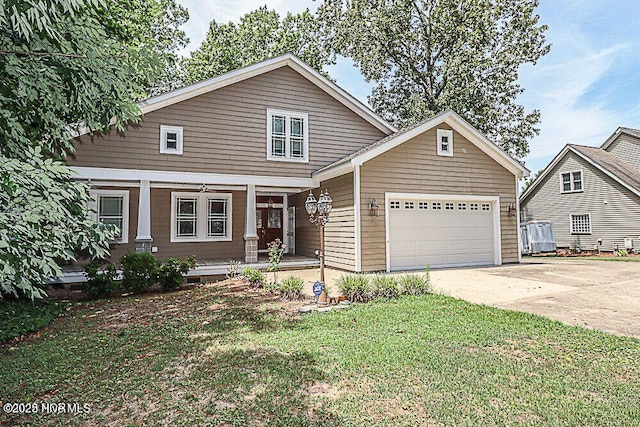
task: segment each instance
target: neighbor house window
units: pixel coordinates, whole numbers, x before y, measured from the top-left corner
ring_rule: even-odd
[[[171,207],[172,211],[171,242],[227,241],[231,240],[231,208],[232,197],[230,193],[211,193],[203,192],[199,193],[191,192],[180,193],[173,192]]]
[[[570,214],[571,234],[591,234],[591,227],[590,214]]]
[[[94,214],[94,219],[99,222],[116,226],[118,230],[113,243],[128,243],[129,204],[129,190],[91,190],[91,197],[93,198],[91,209]]]
[[[575,192],[579,192],[583,191],[583,180],[582,171],[574,171],[568,172],[561,173],[561,192],[564,193]]]
[[[453,131],[441,129],[437,129],[437,154],[440,156],[453,156]]]
[[[183,127],[160,125],[160,153],[182,155],[183,153]]]
[[[267,111],[267,160],[273,160],[303,162],[308,162],[308,114],[269,109]]]

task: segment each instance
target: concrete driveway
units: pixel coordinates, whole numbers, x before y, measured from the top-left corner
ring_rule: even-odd
[[[437,292],[476,303],[537,314],[569,324],[602,330],[616,334],[640,337],[640,262],[615,262],[549,258],[524,258],[522,264],[480,268],[444,269],[431,271],[432,284]],[[317,280],[318,269],[279,272],[279,279],[295,274],[303,277],[308,284],[306,292],[311,294],[311,282]],[[332,295],[339,291],[331,284],[343,273],[336,270],[326,269],[326,282]]]
[[[476,303],[537,314],[569,324],[602,330],[616,334],[640,337],[640,262],[615,262],[549,258],[524,258],[522,264],[483,268],[436,270],[431,274],[435,289],[442,293]]]

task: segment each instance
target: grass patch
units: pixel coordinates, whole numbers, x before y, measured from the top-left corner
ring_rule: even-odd
[[[5,300],[0,299],[0,343],[5,343],[12,339],[31,332],[35,332],[49,323],[55,318],[64,310],[64,306],[58,303],[51,301]]]
[[[298,305],[257,293],[231,294],[214,286],[175,293],[86,303],[76,306],[40,334],[10,351],[5,348],[0,363],[0,394],[6,402],[57,401],[90,403],[92,413],[79,415],[0,415],[15,424],[58,425],[109,424],[116,425],[390,425],[638,425],[640,421],[640,340],[560,324],[537,316],[475,305],[441,295],[428,295],[354,306],[351,310],[301,317],[294,314]]]

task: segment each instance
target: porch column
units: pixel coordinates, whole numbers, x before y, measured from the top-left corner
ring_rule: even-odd
[[[140,183],[139,193],[138,214],[137,233],[135,241],[136,252],[151,252],[151,244],[153,240],[151,236],[150,198],[150,181],[146,180],[141,180]]]
[[[256,201],[255,184],[248,184],[246,192],[246,202],[245,225],[244,237],[245,243],[245,263],[256,263],[258,259],[258,239],[256,223]]]

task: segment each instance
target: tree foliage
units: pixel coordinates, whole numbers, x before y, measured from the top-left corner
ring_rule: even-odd
[[[282,19],[276,11],[270,11],[264,6],[243,16],[238,24],[231,22],[222,25],[212,20],[205,40],[201,46],[184,61],[184,83],[191,83],[205,79],[251,64],[286,53],[291,53],[299,57],[318,71],[322,71],[323,66],[334,62],[334,56],[323,46],[319,22],[308,10],[296,15],[289,13]]]
[[[72,180],[72,173],[62,159],[74,149],[70,137],[84,128],[92,131],[106,129],[113,118],[118,129],[123,129],[125,123],[138,120],[139,110],[133,100],[145,92],[138,77],[140,63],[154,67],[155,52],[153,46],[124,44],[119,34],[114,34],[114,26],[104,19],[104,11],[108,5],[101,0],[6,0],[0,4],[0,187],[0,292],[33,297],[43,296],[40,287],[46,279],[60,275],[55,259],[69,260],[74,258],[74,251],[84,250],[93,256],[105,256],[108,252],[108,241],[114,237],[114,229],[90,220],[87,185]]]
[[[533,64],[550,50],[545,38],[546,25],[539,25],[539,16],[534,13],[539,0],[374,0],[366,1],[326,0],[317,13],[327,34],[327,42],[339,54],[352,58],[367,80],[377,82],[368,99],[374,110],[400,127],[410,125],[438,112],[450,108],[464,116],[468,121],[514,156],[522,159],[528,152],[528,140],[538,134],[539,111],[528,112],[515,101],[524,89],[517,84],[519,67],[524,64]]]
[[[141,55],[136,58],[143,61],[135,65],[136,72],[135,76],[136,84],[145,90],[136,98],[141,99],[172,90],[181,85],[177,51],[187,46],[189,40],[181,27],[189,18],[189,14],[186,8],[173,0],[108,0],[107,6],[99,10],[109,33],[114,35],[120,43],[134,49],[144,46],[153,55]]]
[[[0,166],[0,294],[10,294],[18,297],[41,298],[44,294],[40,285],[44,284],[46,279],[60,276],[61,272],[56,260],[71,260],[75,257],[74,250],[86,250],[94,257],[104,257],[109,253],[108,241],[114,238],[115,230],[90,219],[89,200],[85,185],[74,180],[70,169],[62,162],[44,157],[39,148],[25,148],[26,160],[1,158]]]

